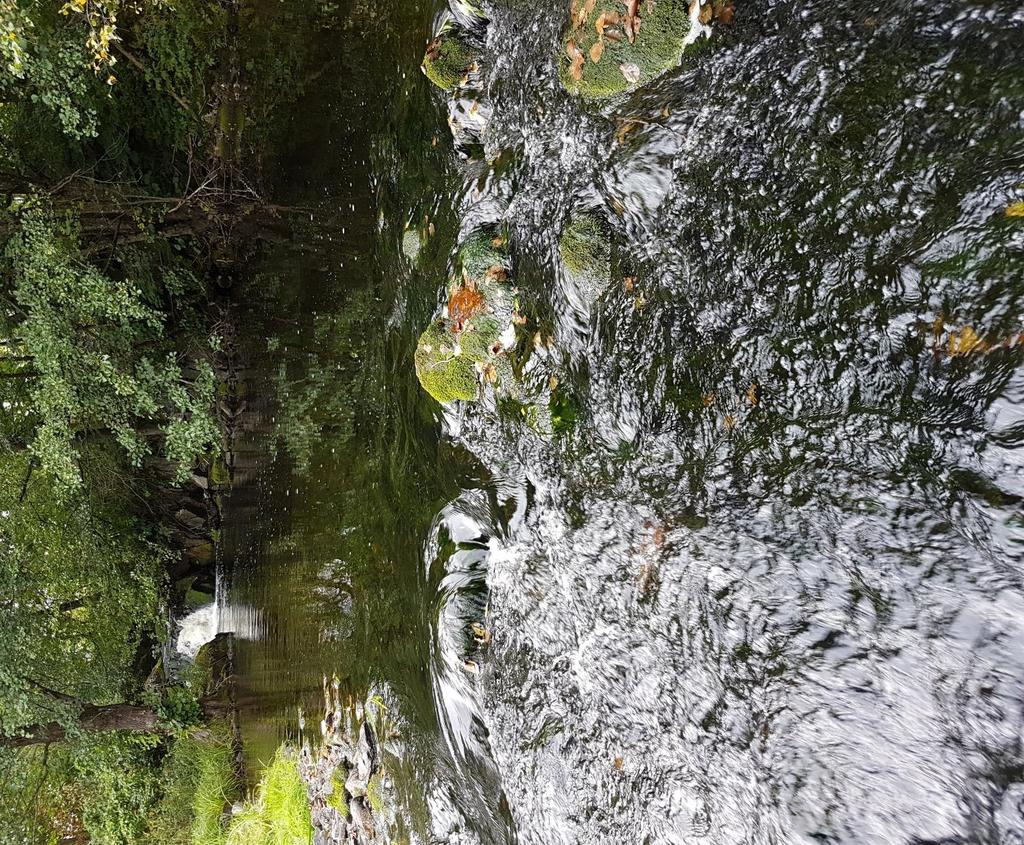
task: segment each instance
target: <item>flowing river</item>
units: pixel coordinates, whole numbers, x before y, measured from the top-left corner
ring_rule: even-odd
[[[344,694],[381,703],[392,727],[384,743],[388,842],[661,845],[680,843],[1024,843],[1024,204],[1024,84],[1024,9],[1014,0],[872,2],[736,0],[735,18],[678,69],[603,109],[566,94],[555,65],[569,5],[502,0],[490,6],[480,93],[454,105],[419,72],[425,46],[450,10],[440,2],[342,0],[319,32],[302,34],[324,71],[312,92],[290,111],[268,176],[285,202],[310,208],[309,227],[267,253],[237,318],[245,358],[244,408],[223,540],[229,575],[227,599],[246,634],[234,643],[243,731],[251,760],[267,760],[281,739],[316,738],[325,676],[338,675]],[[506,413],[493,399],[438,407],[419,386],[412,361],[418,337],[442,303],[460,233],[499,220],[508,227],[518,296],[540,361],[573,412],[556,435]],[[584,300],[559,262],[558,237],[570,213],[596,207],[608,216],[625,268],[594,303]],[[447,120],[484,127],[456,147]]]

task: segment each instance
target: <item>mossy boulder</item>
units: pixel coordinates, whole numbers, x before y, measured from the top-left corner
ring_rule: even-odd
[[[511,265],[506,235],[493,227],[485,227],[470,234],[460,245],[458,257],[458,274],[449,286],[446,313],[430,325],[420,338],[415,356],[416,370],[422,386],[439,402],[444,403],[459,399],[469,401],[477,400],[481,381],[503,389],[512,383],[512,367],[507,365],[506,344],[511,342],[513,308],[515,296],[510,277]]]
[[[422,70],[430,81],[444,91],[451,91],[458,87],[463,79],[478,66],[479,53],[463,30],[457,27],[450,27],[441,31],[427,46],[422,65]]]
[[[604,99],[634,90],[679,64],[684,50],[697,34],[690,16],[688,0],[640,0],[632,17],[626,3],[613,0],[573,0],[570,19],[562,44],[559,74],[565,89],[589,99]]]
[[[571,219],[564,227],[560,241],[560,255],[571,282],[575,285],[583,299],[589,302],[594,301],[610,283],[612,274],[611,231],[606,219],[596,212],[582,212]]]
[[[416,372],[422,386],[432,397],[442,404],[457,400],[474,401],[478,398],[479,379],[475,360],[462,353],[458,341],[447,322],[436,321],[420,337],[415,355]]]

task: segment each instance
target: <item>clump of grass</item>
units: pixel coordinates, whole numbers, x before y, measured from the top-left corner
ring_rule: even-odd
[[[221,845],[224,840],[222,818],[226,809],[240,794],[241,790],[235,776],[230,743],[226,730],[218,726],[213,728],[209,738],[200,740],[189,737],[180,737],[174,741],[163,761],[160,772],[161,796],[149,817],[146,841],[161,845]]]
[[[265,769],[257,789],[240,811],[231,819],[224,845],[308,845],[312,840],[313,831],[306,789],[298,771],[297,756],[293,749],[283,746],[278,751],[272,763]]]

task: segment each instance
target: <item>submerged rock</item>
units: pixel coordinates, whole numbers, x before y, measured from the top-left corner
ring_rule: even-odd
[[[578,214],[569,221],[563,230],[560,241],[560,255],[570,281],[576,289],[582,304],[589,307],[609,285],[612,276],[611,255],[611,230],[605,218],[596,212],[589,211]]]
[[[442,90],[451,91],[458,87],[462,81],[479,67],[479,53],[467,34],[459,27],[451,25],[444,29],[428,44],[422,64],[422,70],[430,81]]]
[[[680,63],[684,49],[702,33],[702,27],[695,13],[691,16],[690,0],[573,0],[559,67],[559,75],[564,86],[570,93],[577,93],[588,99],[603,99],[634,90]]]

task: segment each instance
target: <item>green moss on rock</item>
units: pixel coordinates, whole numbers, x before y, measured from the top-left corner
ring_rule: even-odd
[[[422,64],[422,70],[431,82],[443,90],[450,91],[456,88],[464,77],[471,72],[478,61],[478,53],[463,32],[455,27],[440,32],[428,46]]]
[[[583,19],[575,13],[584,5],[584,0],[575,0],[572,6],[572,16],[563,39],[559,70],[560,79],[567,90],[589,99],[603,99],[631,91],[649,82],[666,71],[679,65],[692,28],[688,0],[643,0],[639,7],[640,28],[631,44],[624,27],[625,9],[623,3],[612,0],[597,0],[594,9]],[[598,32],[597,23],[603,14],[608,16],[617,15],[621,22],[606,26],[603,38]],[[576,79],[573,73],[573,55],[584,60]],[[592,52],[600,40],[602,44],[597,62],[593,61]]]
[[[347,818],[349,814],[347,795],[345,789],[345,782],[343,776],[343,770],[334,771],[331,781],[332,791],[327,801],[328,805],[335,809],[342,817]]]
[[[383,785],[380,774],[374,774],[367,783],[367,800],[374,814],[380,815],[384,812]]]
[[[512,268],[508,248],[508,235],[497,227],[488,226],[474,231],[463,242],[459,251],[459,263],[465,275],[482,287],[488,270],[498,266],[507,272]]]
[[[462,354],[468,357],[475,362],[485,363],[493,357],[493,347],[498,342],[501,332],[501,328],[497,319],[489,315],[481,315],[471,320],[468,327],[459,336],[459,344]]]
[[[573,218],[564,228],[560,242],[560,252],[563,263],[571,278],[587,299],[594,299],[606,288],[611,279],[611,232],[606,220],[596,212],[584,212]]]
[[[442,404],[457,400],[474,401],[478,398],[479,381],[475,362],[467,355],[458,353],[455,341],[443,322],[434,322],[420,337],[415,356],[416,372],[422,386],[432,397]]]

